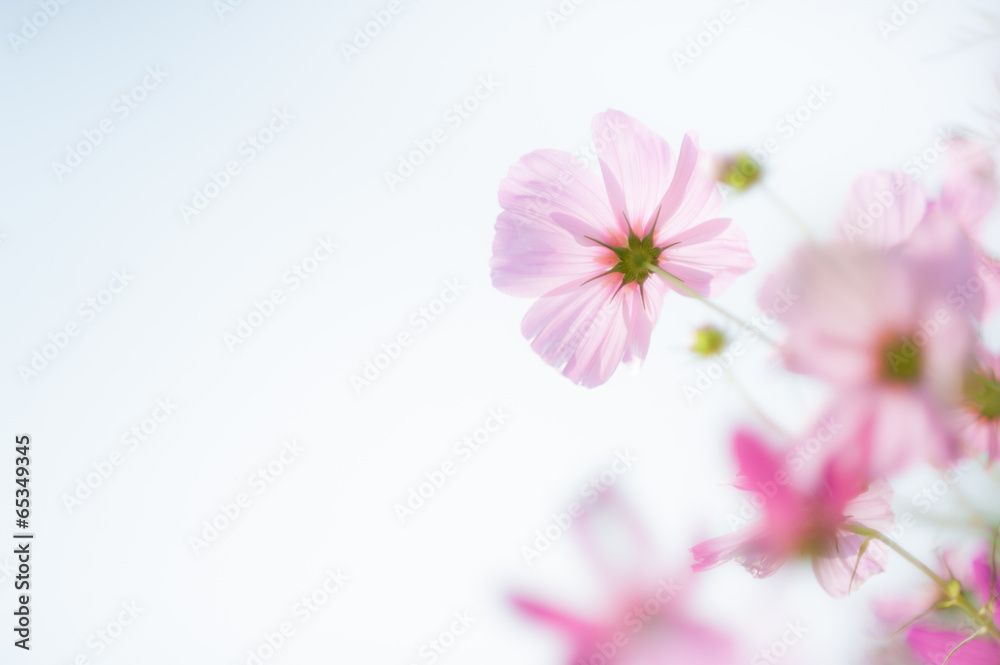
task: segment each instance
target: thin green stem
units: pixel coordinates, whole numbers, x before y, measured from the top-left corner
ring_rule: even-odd
[[[744,328],[748,327],[756,331],[757,335],[767,343],[777,348],[778,344],[767,336],[758,328],[744,321],[690,288],[681,280],[658,266],[652,266],[651,270],[665,279],[680,290],[691,297],[697,299],[707,306],[736,324]]]
[[[951,604],[963,611],[989,634],[1000,642],[1000,631],[995,624],[991,616],[986,616],[973,606],[969,602],[960,592],[956,594],[955,587],[960,591],[960,585],[953,585],[940,576],[918,559],[886,535],[874,529],[851,523],[847,523],[842,526],[847,531],[878,540],[900,555],[934,582]]]

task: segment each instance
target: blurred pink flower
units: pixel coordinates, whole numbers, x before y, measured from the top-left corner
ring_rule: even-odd
[[[655,576],[657,563],[646,534],[632,510],[613,493],[608,493],[594,506],[588,507],[572,528],[583,544],[584,553],[599,576],[604,593],[599,619],[590,619],[549,605],[522,594],[513,594],[511,600],[515,608],[525,615],[556,630],[573,645],[568,665],[644,665],[652,663],[697,663],[707,665],[737,665],[738,659],[734,643],[725,633],[694,618],[689,601],[693,585],[689,575]],[[603,510],[616,510],[615,527],[625,526],[626,534],[615,538],[615,550],[625,550],[618,562],[595,532],[593,523]]]
[[[620,363],[644,360],[665,293],[678,289],[653,269],[665,270],[701,296],[716,295],[736,277],[754,266],[743,231],[726,219],[714,217],[722,198],[709,166],[711,158],[700,150],[692,133],[684,137],[678,159],[664,140],[627,114],[612,110],[595,115],[591,128],[599,153],[603,183],[572,154],[556,150],[538,150],[521,157],[500,184],[499,201],[503,209],[497,220],[491,265],[493,285],[509,295],[539,298],[525,315],[521,329],[539,355],[576,383],[592,388],[607,381]]]
[[[850,523],[885,532],[892,528],[891,489],[883,480],[865,486],[856,471],[837,457],[827,457],[818,475],[803,481],[802,474],[793,472],[782,455],[768,449],[765,444],[749,432],[741,431],[734,437],[734,448],[739,470],[734,486],[745,491],[763,493],[766,497],[762,519],[731,534],[706,541],[691,549],[695,559],[694,571],[705,571],[728,561],[736,561],[756,577],[767,577],[774,574],[790,557],[810,556],[817,581],[833,597],[845,596],[869,577],[883,570],[887,559],[886,547],[878,541],[870,541],[859,562],[859,552],[865,538],[844,529],[845,524]]]
[[[969,279],[972,251],[963,234],[953,225],[934,219],[924,221],[910,239],[904,251],[888,253],[869,248],[840,245],[802,248],[781,271],[769,278],[760,294],[760,303],[771,302],[775,293],[792,293],[797,300],[778,316],[789,330],[781,351],[788,369],[826,379],[837,391],[831,415],[845,422],[850,434],[844,440],[865,460],[870,478],[881,477],[916,459],[943,464],[956,458],[959,451],[950,411],[959,402],[973,334],[971,313],[975,305],[954,297],[953,288]]]
[[[948,143],[949,162],[939,201],[931,201],[922,188],[906,174],[883,171],[875,171],[862,176],[852,185],[844,211],[840,215],[838,224],[849,242],[889,251],[904,251],[922,225],[942,222],[956,225],[970,240],[970,266],[976,266],[964,282],[953,284],[954,298],[973,303],[970,312],[981,319],[1000,303],[1000,263],[989,256],[980,244],[982,223],[994,206],[997,198],[997,186],[994,160],[984,147],[968,139],[954,136]]]
[[[1000,454],[1000,377],[1000,356],[991,352],[981,345],[976,345],[973,366],[966,376],[964,387],[964,399],[962,404],[956,411],[957,428],[962,432],[963,439],[973,451],[987,454],[988,462],[992,464]]]

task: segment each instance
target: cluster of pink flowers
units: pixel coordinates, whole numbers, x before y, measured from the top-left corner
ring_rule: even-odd
[[[927,573],[931,587],[922,606],[899,603],[881,616],[907,623],[899,647],[912,662],[1000,665],[1000,633],[993,610],[999,595],[996,548],[985,541],[964,574],[934,573],[886,536],[894,525],[890,479],[920,463],[941,467],[966,457],[990,466],[1000,453],[1000,358],[981,340],[981,325],[1000,303],[1000,266],[982,246],[983,223],[995,207],[998,187],[993,159],[980,143],[956,136],[949,145],[949,162],[940,193],[935,197],[903,173],[873,172],[856,180],[828,241],[805,244],[764,281],[758,301],[765,306],[781,294],[794,293],[794,302],[777,315],[785,332],[777,350],[788,371],[813,377],[828,386],[832,395],[822,419],[838,423],[837,432],[808,463],[789,464],[787,452],[802,441],[769,442],[748,429],[735,432],[736,489],[767,494],[762,518],[738,531],[692,547],[695,572],[735,560],[757,578],[770,576],[791,558],[810,558],[819,584],[833,597],[844,597],[889,564],[892,549]],[[578,167],[568,153],[543,149],[521,157],[501,183],[492,268],[493,285],[511,295],[536,298],[521,326],[534,351],[573,382],[592,388],[607,382],[620,363],[642,362],[668,294],[706,300],[722,292],[734,279],[755,267],[743,230],[731,220],[717,216],[721,203],[719,161],[699,149],[695,134],[685,135],[678,156],[663,139],[623,112],[608,111],[593,118],[595,137],[611,124],[620,129],[600,155],[600,176]],[[591,643],[603,643],[607,630],[521,599],[519,607],[581,639],[575,662],[590,663]],[[712,648],[696,662],[732,662],[724,640],[711,639]],[[676,627],[687,621],[677,610],[662,620]],[[964,632],[953,624],[956,610],[970,623]]]

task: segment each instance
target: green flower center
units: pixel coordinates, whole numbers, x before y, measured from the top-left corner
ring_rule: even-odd
[[[662,247],[655,246],[654,236],[659,213],[659,208],[653,223],[648,233],[642,237],[638,236],[626,218],[626,222],[629,227],[629,232],[625,246],[613,246],[589,236],[585,236],[590,240],[599,244],[613,252],[618,260],[616,264],[606,272],[583,283],[614,273],[621,274],[621,283],[614,295],[627,285],[634,283],[638,284],[644,307],[645,306],[643,285],[652,273],[660,269],[659,263],[661,255],[665,250],[679,243],[675,243]]]
[[[923,365],[923,353],[907,336],[891,336],[882,344],[880,356],[882,360],[880,370],[880,378],[888,383],[911,384],[918,383],[922,375]]]
[[[967,373],[964,385],[964,397],[970,410],[981,418],[992,420],[1000,419],[1000,384],[992,370],[980,369]]]

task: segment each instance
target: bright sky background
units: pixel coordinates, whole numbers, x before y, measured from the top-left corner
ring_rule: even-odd
[[[873,168],[900,169],[949,125],[997,131],[999,40],[979,10],[1000,14],[998,3],[928,1],[887,37],[878,25],[892,16],[893,2],[587,0],[554,24],[559,0],[244,1],[221,12],[214,1],[49,3],[53,17],[33,19],[47,2],[8,0],[0,12],[2,89],[0,295],[4,316],[0,380],[6,453],[0,455],[0,513],[12,518],[14,433],[32,434],[34,653],[0,645],[1,662],[70,664],[80,654],[99,664],[238,663],[292,615],[294,605],[339,567],[350,579],[268,662],[418,664],[420,647],[466,610],[478,621],[439,662],[544,665],[564,662],[568,653],[556,637],[514,617],[503,599],[510,588],[524,589],[587,612],[601,599],[599,581],[568,535],[531,567],[521,557],[525,546],[625,449],[639,459],[615,483],[648,526],[664,571],[681,571],[696,540],[729,531],[725,515],[739,506],[727,453],[729,433],[740,423],[762,427],[737,390],[722,380],[692,406],[680,392],[704,367],[684,351],[695,327],[719,318],[699,304],[670,297],[645,364],[636,376],[623,367],[604,387],[589,391],[573,385],[534,355],[519,330],[529,303],[494,291],[488,274],[499,181],[519,156],[541,147],[586,151],[592,114],[612,107],[633,115],[677,146],[685,130],[697,130],[704,148],[722,153],[778,142],[766,185],[827,238],[852,180]],[[811,630],[784,663],[854,663],[872,595],[914,579],[898,560],[889,572],[849,601],[828,599],[803,567],[763,583],[732,566],[700,579],[700,607],[744,638],[747,659],[781,635],[785,621],[802,621]],[[734,285],[721,302],[748,317],[761,279],[804,237],[764,192],[727,200],[725,212],[745,228],[759,267]],[[776,421],[805,433],[824,400],[815,384],[779,372],[761,343],[734,368],[741,383]],[[450,459],[458,471],[402,526],[393,506]],[[243,491],[250,502],[214,542],[196,553],[190,539]],[[403,332],[413,340],[360,395],[350,380]],[[437,130],[443,141],[403,182],[391,189],[384,174]],[[674,56],[727,9],[734,20],[681,72]],[[483,426],[493,409],[509,417],[468,461],[453,453],[453,443]],[[226,335],[277,289],[281,300],[243,344],[227,343]],[[833,94],[791,137],[777,125],[821,86]],[[135,603],[143,613],[99,654],[91,636],[117,619],[122,603]],[[391,22],[349,59],[342,46],[392,4]],[[65,499],[113,456],[119,463],[78,506]],[[53,339],[65,344],[35,375],[20,370]],[[137,445],[121,437],[155,413],[163,420]],[[451,283],[459,294],[432,321],[422,315]],[[12,579],[0,568],[0,612],[13,611]],[[87,154],[72,170],[52,166],[82,141]],[[464,118],[450,109],[478,89],[483,100]],[[212,198],[198,215],[184,215],[198,191]],[[254,473],[271,463],[282,472],[270,485]],[[302,449],[279,463],[284,440]],[[934,192],[939,163],[921,181]],[[914,534],[917,551],[937,544]],[[156,400],[177,404],[166,419]],[[905,490],[898,507],[914,510]]]

